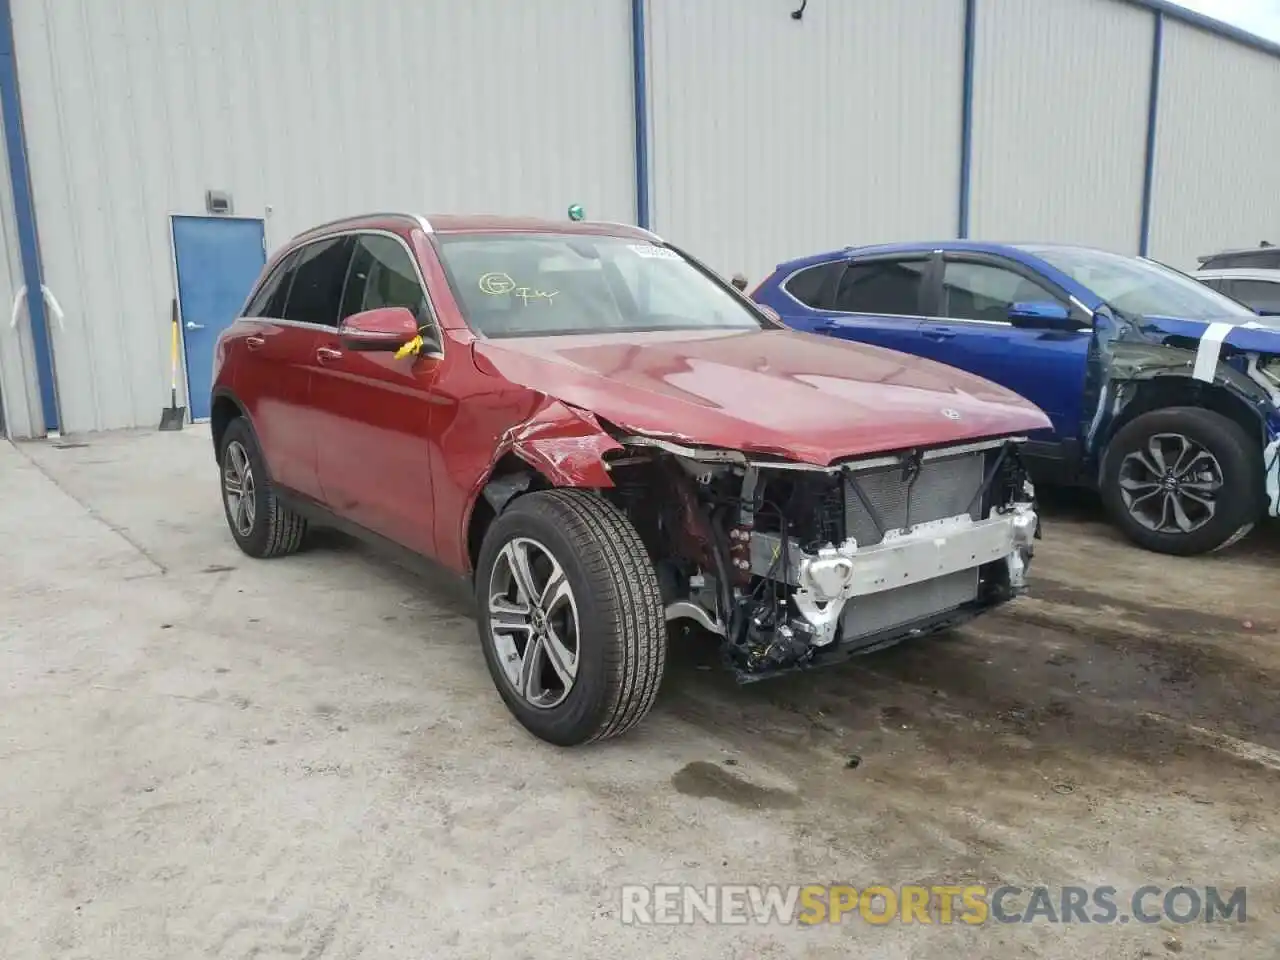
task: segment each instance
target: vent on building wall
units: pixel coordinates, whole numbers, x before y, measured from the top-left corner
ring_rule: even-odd
[[[216,215],[230,215],[233,210],[232,199],[229,193],[216,190],[206,190],[206,209],[209,214]]]

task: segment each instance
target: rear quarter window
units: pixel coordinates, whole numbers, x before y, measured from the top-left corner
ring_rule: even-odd
[[[782,288],[796,300],[812,309],[828,309],[830,293],[834,286],[834,279],[843,266],[843,260],[815,265],[798,271],[782,284]]]

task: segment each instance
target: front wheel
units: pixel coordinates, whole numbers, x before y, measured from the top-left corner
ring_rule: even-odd
[[[616,507],[593,493],[573,489],[531,493],[518,499],[492,523],[485,537],[476,570],[477,619],[485,658],[495,685],[510,711],[534,736],[559,746],[571,746],[623,734],[651,710],[664,669],[666,646],[665,619],[654,568],[633,525]]]
[[[261,450],[247,420],[240,416],[229,424],[222,438],[219,460],[224,511],[230,531],[237,544],[244,553],[256,558],[267,558],[291,554],[300,549],[307,530],[307,520],[280,502],[266,469]]]
[[[1201,408],[1177,407],[1142,414],[1119,430],[1106,450],[1101,481],[1102,498],[1115,523],[1137,544],[1155,552],[1179,555],[1195,555],[1228,547],[1247,534],[1263,513],[1265,490],[1261,448],[1237,423],[1218,413]]]

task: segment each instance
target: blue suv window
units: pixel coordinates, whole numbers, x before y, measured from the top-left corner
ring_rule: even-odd
[[[783,286],[787,293],[803,304],[814,309],[824,310],[831,309],[826,294],[834,279],[844,267],[843,260],[821,264],[798,271],[787,280]]]
[[[1014,303],[1031,302],[1057,303],[1061,301],[1042,286],[1011,270],[989,264],[966,262],[948,262],[944,267],[942,315],[948,318],[990,322],[1008,322],[1008,310]]]
[[[909,260],[880,260],[850,264],[842,276],[836,292],[834,310],[853,313],[918,316],[921,312],[921,298],[924,286],[924,277],[929,265],[929,259]]]

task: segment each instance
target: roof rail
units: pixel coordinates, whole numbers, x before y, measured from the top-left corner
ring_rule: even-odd
[[[403,211],[381,211],[352,214],[338,218],[307,228],[302,234],[310,233],[358,220],[382,218],[392,218],[403,219],[412,221],[428,233],[432,232],[430,225],[426,218],[422,215],[407,213]]]
[[[1243,247],[1231,248],[1220,250],[1210,254],[1197,256],[1197,260],[1202,263],[1208,260],[1221,256],[1244,254],[1253,253],[1265,250],[1277,250],[1276,245],[1269,241],[1263,240],[1257,246],[1251,247]]]
[[[663,239],[650,230],[634,224],[630,224],[614,221],[595,220],[597,221],[591,221],[605,226],[622,227],[627,229],[636,230],[655,240]]]

